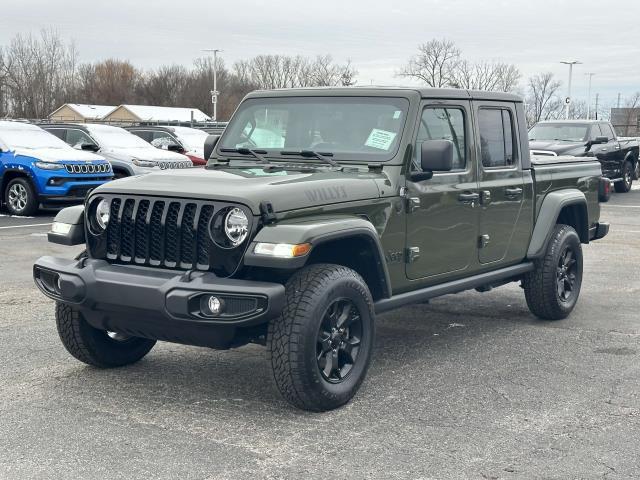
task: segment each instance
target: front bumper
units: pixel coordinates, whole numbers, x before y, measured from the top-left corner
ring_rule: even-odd
[[[284,305],[284,286],[280,284],[223,278],[204,272],[179,272],[147,267],[113,265],[103,260],[89,259],[74,260],[45,256],[36,261],[33,272],[35,283],[43,293],[54,300],[72,305],[80,311],[87,322],[96,328],[137,336],[188,344],[223,348],[232,341],[238,328],[250,327],[264,323],[279,315]],[[228,309],[216,317],[206,313],[206,300],[211,294],[220,297]]]
[[[590,240],[596,240],[600,239],[604,237],[608,234],[610,225],[608,222],[600,222],[590,229]]]

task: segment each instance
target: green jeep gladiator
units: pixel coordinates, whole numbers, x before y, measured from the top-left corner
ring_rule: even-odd
[[[141,360],[158,340],[223,349],[254,343],[265,345],[277,388],[292,405],[318,412],[342,406],[353,397],[366,375],[374,346],[375,316],[395,308],[470,289],[484,291],[511,282],[521,282],[531,313],[545,321],[565,318],[577,304],[584,267],[581,245],[607,235],[609,224],[599,222],[600,164],[593,158],[554,157],[530,158],[522,99],[511,94],[439,89],[363,88],[317,88],[252,92],[243,100],[221,137],[207,139],[207,167],[116,180],[93,190],[84,205],[63,209],[54,221],[48,240],[68,245],[86,244],[86,252],[73,259],[44,256],[34,264],[34,280],[43,293],[56,301],[56,323],[62,343],[76,359],[97,367],[117,367]]]

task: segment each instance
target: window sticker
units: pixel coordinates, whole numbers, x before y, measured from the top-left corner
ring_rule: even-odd
[[[371,132],[368,138],[365,143],[365,147],[366,146],[382,150],[388,150],[393,142],[397,134],[396,133],[374,128]]]
[[[396,110],[393,115],[393,119],[399,119],[401,115],[401,111],[400,110]]]

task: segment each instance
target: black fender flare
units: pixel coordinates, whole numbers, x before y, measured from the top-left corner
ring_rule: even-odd
[[[283,221],[264,226],[257,234],[245,254],[244,265],[250,266],[279,269],[297,269],[305,266],[316,248],[329,242],[356,238],[364,240],[367,244],[373,257],[382,295],[387,298],[391,296],[391,283],[379,234],[371,222],[365,218],[349,215],[337,215],[329,217],[302,218],[297,220]],[[292,258],[285,258],[271,257],[254,254],[255,244],[262,242],[267,243],[276,243],[299,244],[309,243],[312,247],[310,252],[303,256]]]
[[[572,189],[565,189],[547,194],[543,201],[536,219],[527,254],[527,258],[531,259],[540,258],[545,252],[554,227],[562,210],[566,207],[577,205],[588,215],[587,202],[585,195],[582,191],[574,188]],[[587,239],[584,243],[588,243],[588,216],[584,223],[587,232],[577,231],[581,239]]]

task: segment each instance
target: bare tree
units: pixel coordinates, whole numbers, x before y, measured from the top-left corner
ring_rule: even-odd
[[[143,103],[152,105],[173,106],[180,106],[184,105],[183,100],[190,74],[185,67],[177,65],[163,66],[154,71],[148,72],[142,75],[138,85],[137,94]]]
[[[530,126],[542,120],[558,118],[561,114],[563,105],[558,93],[562,83],[556,80],[552,72],[549,72],[541,74],[535,75],[528,80],[526,98],[525,102],[527,106],[527,120]]]
[[[625,118],[624,125],[624,136],[631,136],[633,132],[637,132],[638,128],[638,124],[640,100],[640,92],[637,92],[627,99],[626,99],[624,108],[625,108],[624,114]]]
[[[480,90],[510,92],[516,89],[521,75],[519,71],[514,65],[497,62],[484,62],[472,63],[466,60],[461,60],[456,65],[453,72],[453,85],[459,88],[475,90]]]
[[[434,39],[426,43],[422,44],[418,47],[418,54],[409,59],[408,63],[398,72],[398,76],[416,79],[431,87],[446,87],[455,85],[455,70],[460,60],[461,52],[452,41],[444,39],[440,40]]]
[[[84,102],[93,104],[116,105],[130,103],[136,103],[138,99],[137,90],[141,77],[141,72],[128,61],[113,59],[108,59],[94,64],[82,66],[78,75],[80,83],[78,88],[82,95]]]

